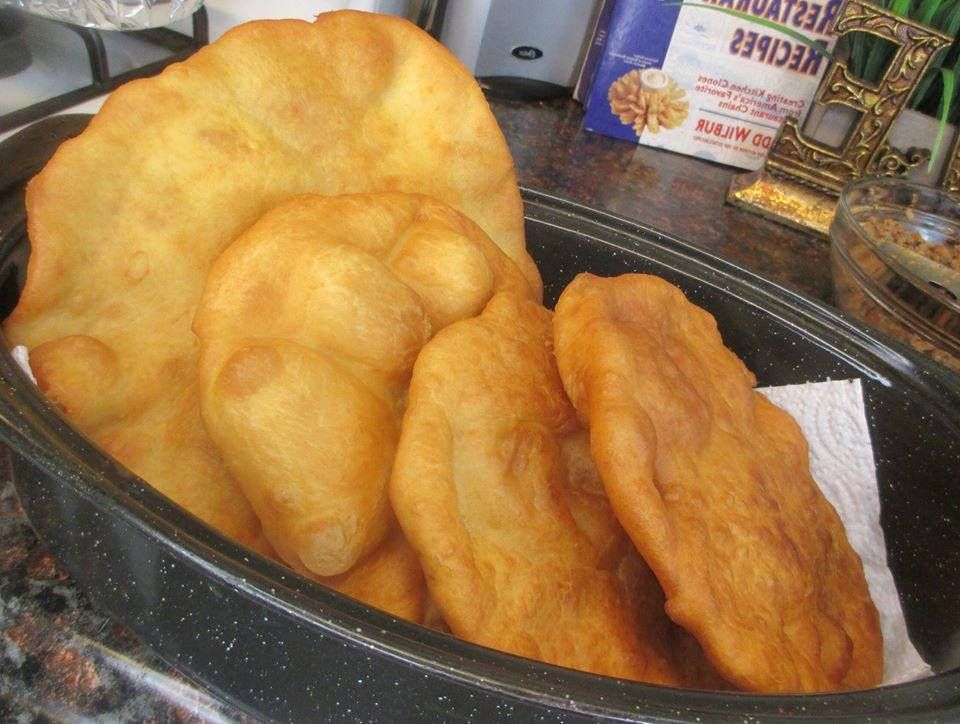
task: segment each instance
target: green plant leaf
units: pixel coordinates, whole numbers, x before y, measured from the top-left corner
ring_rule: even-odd
[[[949,108],[948,122],[956,124],[960,115],[960,104],[955,93],[951,103],[947,104]],[[960,77],[960,57],[958,57],[952,69],[952,72],[954,76],[954,83],[957,77]]]
[[[943,91],[940,101],[939,123],[935,140],[930,152],[930,158],[927,169],[928,172],[932,171],[934,162],[937,156],[943,140],[943,136],[948,122],[948,116],[952,105],[953,99],[956,75],[952,69],[942,67],[939,69],[942,83]]]
[[[938,28],[955,39],[960,26],[960,2],[956,2],[944,18],[942,23]]]
[[[872,83],[876,83],[880,81],[886,68],[893,56],[896,50],[896,46],[891,43],[880,38],[873,38],[863,73],[862,79]]]
[[[911,0],[895,0],[890,8],[891,12],[900,17],[909,18],[909,12],[911,9]]]
[[[919,21],[928,26],[932,24],[935,15],[940,8],[945,4],[943,0],[923,0],[918,9],[916,17]]]
[[[835,61],[834,55],[821,43],[791,28],[770,20],[732,9],[702,3],[688,2],[668,2],[661,5],[665,7],[686,7],[701,8],[719,12],[778,31],[811,48],[824,56],[831,62]]]
[[[849,67],[854,76],[861,78],[866,65],[869,48],[869,38],[865,33],[859,32],[855,32],[848,35],[850,47]]]
[[[878,83],[897,50],[896,45],[879,37],[868,34],[868,41],[869,49],[866,60],[857,76],[868,82]],[[873,2],[899,17],[911,18],[911,12],[914,8],[911,0],[892,0],[892,2]],[[935,2],[943,2],[943,0],[928,0]]]
[[[955,41],[950,46],[938,52],[931,61],[927,71],[910,98],[909,107],[931,116],[936,115],[940,99],[939,92],[943,88],[933,84],[941,68],[953,66],[954,73],[960,72],[960,55]],[[917,14],[917,19],[948,34],[955,39],[960,27],[960,0],[923,0]],[[956,107],[949,109],[952,115],[956,114]]]
[[[935,12],[932,21],[932,27],[939,29],[943,29],[947,23],[948,19],[960,4],[960,0],[945,0],[941,6]]]
[[[927,70],[908,100],[908,108],[931,112],[939,99],[934,99],[934,94],[930,91],[933,87],[933,82],[937,77],[938,71],[946,64],[949,47],[940,49],[931,60]]]
[[[936,68],[932,68],[924,75],[910,99],[908,107],[917,111],[922,106],[927,104],[927,96],[937,75],[937,71],[940,70],[939,66]]]

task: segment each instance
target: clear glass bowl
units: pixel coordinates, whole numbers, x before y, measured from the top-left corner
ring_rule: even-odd
[[[930,254],[937,246],[942,253],[951,245],[960,244],[960,202],[947,192],[898,179],[863,179],[847,186],[841,194],[837,212],[830,229],[832,273],[837,304],[841,309],[960,373],[960,268],[953,268],[942,257],[932,258]],[[908,247],[911,239],[926,248],[927,253],[920,253]]]

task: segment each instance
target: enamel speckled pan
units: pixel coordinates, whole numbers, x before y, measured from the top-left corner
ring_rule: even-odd
[[[99,608],[127,624],[149,646],[185,674],[249,714],[272,719],[501,719],[511,717],[574,720],[601,717],[642,720],[780,718],[959,719],[960,709],[960,378],[828,307],[763,280],[731,264],[638,224],[535,191],[525,190],[528,244],[542,271],[549,305],[578,271],[607,275],[636,271],[662,275],[715,315],[726,341],[756,374],[762,386],[858,377],[862,380],[876,459],[888,556],[914,644],[938,674],[920,681],[861,692],[810,696],[765,696],[684,691],[615,680],[557,668],[474,646],[396,619],[305,580],[221,537],[113,462],[76,432],[35,389],[6,353],[0,356],[0,434],[13,451],[15,486],[34,528]],[[64,117],[43,122],[0,146],[0,299],[4,316],[14,306],[28,253],[21,188],[64,138],[80,131],[87,117]]]

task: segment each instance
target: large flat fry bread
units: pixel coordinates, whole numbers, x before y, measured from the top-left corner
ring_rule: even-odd
[[[202,419],[226,466],[251,503],[279,556],[293,567],[326,577],[343,573],[381,544],[392,522],[386,487],[399,433],[401,407],[416,355],[434,332],[455,320],[478,314],[495,291],[508,290],[531,299],[535,296],[521,272],[476,224],[443,203],[422,195],[389,192],[334,196],[301,195],[277,206],[232,242],[211,267],[193,326],[202,344],[199,365]]]
[[[848,543],[842,523],[809,474],[807,443],[793,419],[754,390],[755,378],[722,342],[712,315],[690,303],[678,288],[655,276],[633,275],[604,279],[582,273],[561,294],[554,322],[557,361],[566,391],[590,429],[591,450],[617,516],[664,587],[668,614],[696,637],[719,672],[740,688],[768,692],[809,692],[872,687],[881,681],[883,666],[878,614],[869,594],[859,558]]]
[[[210,471],[205,483],[183,477],[190,446],[176,445],[151,453],[152,463],[122,452],[156,445],[157,429],[172,425],[161,413],[190,404],[167,399],[193,384],[198,347],[190,327],[209,266],[227,244],[268,209],[295,194],[403,190],[432,194],[475,219],[517,262],[539,290],[537,271],[524,250],[522,207],[507,146],[474,79],[448,51],[410,23],[378,14],[339,12],[320,16],[316,22],[266,21],[239,26],[187,60],[150,79],[132,81],[114,92],[83,134],[66,142],[28,188],[27,203],[31,254],[24,293],[4,328],[11,342],[28,346],[41,385],[83,432],[101,444],[121,426],[124,445],[115,447],[118,460],[203,518],[247,543],[259,536],[248,508],[236,522],[211,515],[218,502],[232,496],[237,510],[246,505],[224,470]],[[184,438],[192,441],[203,432],[190,428]],[[193,398],[194,411],[182,418],[199,425]]]
[[[665,684],[687,683],[673,657],[673,628],[663,611],[663,594],[614,518],[590,459],[586,438],[563,391],[553,359],[550,313],[538,304],[501,293],[492,299],[481,316],[456,323],[441,332],[424,347],[416,363],[389,492],[397,518],[422,562],[431,596],[454,634],[470,641],[543,661],[602,674]]]

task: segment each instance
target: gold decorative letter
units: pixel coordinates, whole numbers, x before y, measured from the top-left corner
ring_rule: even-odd
[[[839,37],[855,32],[865,32],[882,38],[896,45],[896,52],[879,83],[873,84],[852,76],[845,61],[836,61],[828,68],[814,99],[814,106],[843,105],[859,113],[841,147],[835,148],[805,137],[795,118],[786,118],[769,151],[765,167],[759,171],[734,177],[726,199],[732,203],[786,224],[827,236],[836,205],[836,196],[849,181],[865,176],[900,176],[927,160],[930,152],[911,148],[905,153],[887,142],[889,133],[937,51],[949,45],[952,39],[944,33],[899,17],[887,10],[860,0],[848,0],[836,21],[833,33]],[[954,152],[955,161],[960,164],[959,142]]]

